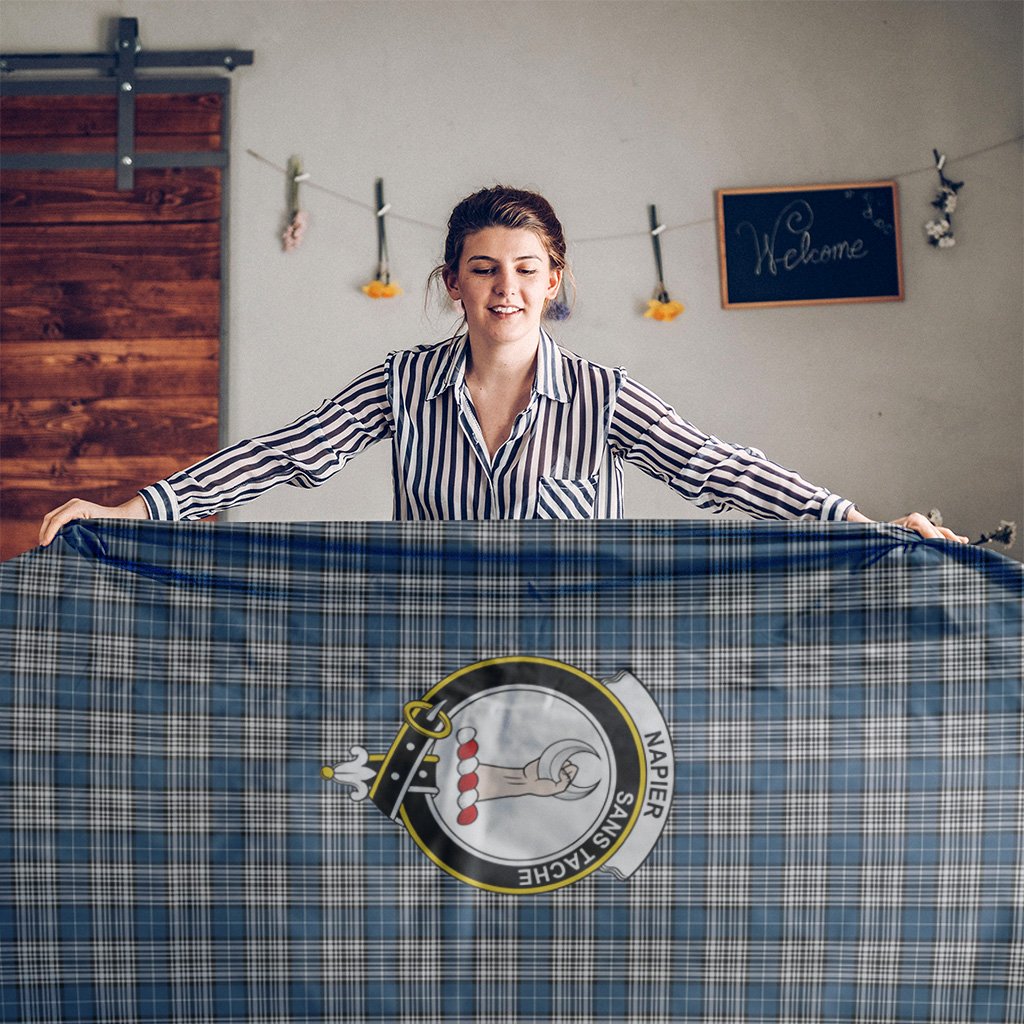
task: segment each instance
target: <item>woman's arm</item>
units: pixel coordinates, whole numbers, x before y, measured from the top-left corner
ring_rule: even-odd
[[[843,520],[858,523],[875,522],[858,511],[853,503],[807,481],[794,472],[774,463],[757,450],[733,445],[706,434],[680,416],[651,391],[626,377],[618,394],[609,439],[626,460],[636,464],[701,507],[717,511],[731,507],[756,518]],[[968,544],[968,538],[931,523],[924,514],[912,513],[892,521],[929,539],[944,539]]]
[[[304,487],[318,486],[343,467],[351,457],[392,432],[388,385],[389,363],[384,363],[355,379],[338,395],[282,429],[232,445],[187,468],[149,486],[121,505],[108,507],[75,498],[46,514],[40,529],[40,544],[49,544],[63,524],[83,518],[154,519],[169,520],[202,518],[249,501],[282,482]]]
[[[319,486],[345,466],[348,460],[372,444],[391,435],[393,428],[388,395],[389,363],[384,363],[358,377],[332,399],[280,429],[236,443],[141,491],[151,518],[160,520],[199,519],[250,501],[282,483],[307,488]]]
[[[731,508],[757,519],[813,519],[831,521],[844,520],[854,503],[802,478],[799,474],[772,461],[759,450],[725,442],[700,430],[647,388],[623,376],[609,427],[609,443],[622,458],[658,479],[701,508],[717,512]]]

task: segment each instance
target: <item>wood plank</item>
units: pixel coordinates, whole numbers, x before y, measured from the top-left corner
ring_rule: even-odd
[[[60,225],[54,224],[10,226],[0,234],[0,280],[5,286],[35,282],[106,281],[126,275],[136,279],[151,280],[218,279],[220,271],[220,226],[215,221],[181,223],[96,225],[92,224]]]
[[[204,450],[173,456],[161,455],[108,458],[86,457],[76,459],[14,458],[4,460],[0,491],[0,514],[6,519],[35,520],[37,531],[39,522],[48,511],[75,497],[106,505],[115,505],[124,502],[142,487],[168,476],[202,458],[209,453]]]
[[[121,280],[110,282],[91,281],[45,284],[17,284],[6,286],[0,299],[0,330],[7,341],[74,339],[112,339],[154,337],[209,337],[219,334],[220,302],[219,282],[202,280],[178,282]]]
[[[12,138],[38,136],[87,137],[93,135],[117,135],[117,94],[113,90],[110,94],[81,96],[67,95],[32,95],[26,96],[6,95],[0,98],[0,138],[6,144]]]
[[[154,453],[177,456],[198,451],[210,454],[218,448],[218,402],[215,396],[131,397],[112,398],[18,399],[0,403],[5,475],[9,460],[30,457],[53,459],[108,456],[135,456]]]
[[[212,337],[189,339],[104,340],[81,343],[76,341],[36,342],[5,342],[0,349],[0,377],[4,399],[45,398],[70,395],[76,398],[123,397],[151,394],[164,396],[181,395],[217,396],[219,392],[219,339]]]
[[[110,153],[112,160],[116,150],[116,135],[103,134],[87,136],[64,136],[58,135],[36,136],[16,136],[10,139],[4,138],[2,144],[4,152],[8,154],[41,153]],[[199,135],[170,135],[136,136],[135,150],[139,153],[173,153],[219,151],[222,145],[222,136],[214,134]]]
[[[86,137],[100,135],[117,136],[117,96],[113,91],[110,95],[65,96],[3,96],[0,100],[0,137],[5,142],[15,137],[37,136]],[[220,94],[154,94],[138,93],[136,97],[136,135],[215,135],[221,132],[224,97]]]
[[[0,221],[4,226],[16,224],[126,222],[157,222],[218,220],[220,215],[221,171],[216,168],[141,169],[135,175],[136,189],[122,192],[117,189],[115,171],[61,170],[5,171],[0,189]]]

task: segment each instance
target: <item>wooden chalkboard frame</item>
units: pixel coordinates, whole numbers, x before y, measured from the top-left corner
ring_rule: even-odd
[[[904,290],[898,184],[890,180],[829,184],[719,189],[716,198],[722,306],[726,309],[894,301],[904,300]],[[864,203],[859,208],[866,234],[858,239],[829,237],[827,213],[825,217],[825,238],[812,238],[808,230],[814,222],[810,199],[823,199],[826,209],[840,210],[847,201]],[[860,269],[857,261],[868,256],[865,240],[871,240],[871,251],[879,255],[872,260],[870,276],[846,278],[831,288],[829,278],[836,278],[822,267],[833,258],[836,265]],[[816,263],[823,265],[808,272],[813,282],[806,285],[799,277],[789,277],[789,272]],[[790,209],[793,222],[784,233],[786,241],[778,246],[777,228]],[[759,213],[770,222],[770,234],[757,235],[765,222],[756,225],[740,216],[755,216]],[[741,240],[736,233],[740,225],[748,226],[745,261],[740,270]],[[802,202],[811,213],[811,222],[801,221]],[[871,199],[890,217],[875,217]],[[761,276],[767,257],[770,276]],[[744,281],[756,275],[756,288]],[[757,265],[752,273],[747,269],[753,262]],[[779,281],[780,267],[785,277]]]

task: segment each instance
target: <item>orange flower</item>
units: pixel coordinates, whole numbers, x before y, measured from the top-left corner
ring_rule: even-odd
[[[656,299],[649,300],[647,311],[643,314],[645,318],[666,322],[673,320],[683,312],[685,308],[682,304],[676,301],[671,301],[663,302]]]
[[[402,290],[396,283],[387,283],[378,279],[362,286],[362,291],[371,298],[376,299],[390,298],[402,294]]]

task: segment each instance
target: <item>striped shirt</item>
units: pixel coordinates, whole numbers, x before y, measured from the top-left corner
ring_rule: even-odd
[[[534,384],[528,404],[514,422],[509,436],[491,458],[465,380],[469,340],[465,336],[392,354],[320,406],[282,429],[235,444],[141,491],[153,519],[195,519],[249,501],[281,482],[307,488],[322,484],[365,448],[388,437],[391,441],[395,520],[509,518],[623,518],[622,462],[632,463],[706,510],[736,509],[755,518],[844,520],[853,504],[771,462],[759,450],[726,443],[697,429],[645,387],[629,379],[623,369],[600,366],[562,349],[542,330]]]

